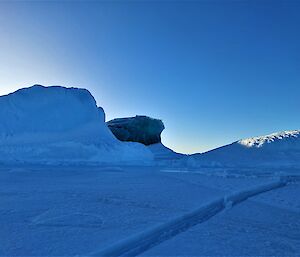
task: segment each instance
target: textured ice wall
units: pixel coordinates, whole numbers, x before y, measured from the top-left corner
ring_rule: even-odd
[[[123,118],[118,118],[107,122],[107,124],[110,129],[117,138],[122,141],[138,142],[147,145],[155,144],[161,142],[161,134],[165,127],[162,121],[158,119],[154,119],[146,116],[137,116],[133,117]]]

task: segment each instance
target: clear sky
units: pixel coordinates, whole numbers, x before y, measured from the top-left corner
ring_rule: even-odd
[[[282,130],[299,129],[300,89],[300,1],[265,1],[261,0],[237,1],[216,0],[204,1],[88,1],[50,1],[36,2],[22,1],[0,2],[0,94],[8,93],[17,89],[35,84],[83,87],[89,89],[96,99],[98,104],[104,108],[108,120],[114,118],[140,114],[162,119],[166,127],[163,133],[163,142],[168,146],[180,152],[193,153],[211,149],[245,137],[254,136]]]

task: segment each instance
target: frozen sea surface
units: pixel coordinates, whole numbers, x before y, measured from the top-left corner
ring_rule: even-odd
[[[257,196],[218,214],[206,222],[198,225],[183,233],[143,253],[142,256],[300,256],[300,185],[290,185],[285,187]]]
[[[0,168],[0,242],[0,256],[86,256],[106,248],[120,241],[159,225],[167,223],[175,218],[180,217],[216,199],[220,199],[226,195],[272,181],[270,178],[209,176],[200,173],[172,172],[156,167],[58,167],[21,166]],[[145,252],[139,252],[145,255],[179,255],[184,256],[258,254],[263,253],[276,255],[276,249],[280,247],[279,255],[299,254],[299,184],[293,184],[286,187],[265,193],[219,213],[205,222],[194,226],[168,240],[164,241]]]

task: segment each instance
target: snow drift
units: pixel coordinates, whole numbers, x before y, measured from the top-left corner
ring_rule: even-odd
[[[300,167],[300,130],[295,130],[293,131],[285,131],[263,136],[244,139],[222,147],[200,154],[191,155],[188,162],[192,166],[197,166],[210,167],[214,166],[225,167]]]
[[[158,144],[152,144],[148,146],[148,147],[153,154],[156,161],[165,161],[178,160],[186,156],[186,155],[178,153],[167,147],[164,144],[160,143],[156,143]]]
[[[117,140],[105,124],[105,115],[102,107],[97,107],[96,102],[90,92],[84,89],[72,88],[66,88],[58,86],[46,87],[40,85],[36,85],[31,87],[22,89],[8,95],[0,96],[0,117],[1,121],[0,128],[0,161],[5,162],[13,162],[17,161],[26,162],[48,162],[52,163],[61,162],[109,162],[148,161],[153,158],[152,154],[145,146],[135,143],[123,143]]]

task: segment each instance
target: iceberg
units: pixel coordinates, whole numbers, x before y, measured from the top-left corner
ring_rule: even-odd
[[[0,117],[1,121],[0,128],[0,162],[12,162],[57,163],[66,162],[79,163],[83,162],[96,163],[108,163],[139,161],[146,162],[153,160],[153,155],[144,145],[136,143],[125,143],[118,141],[108,128],[105,122],[105,114],[102,108],[98,107],[95,100],[88,90],[76,88],[67,88],[59,86],[46,87],[39,85],[35,85],[31,87],[21,89],[13,93],[0,97]]]

